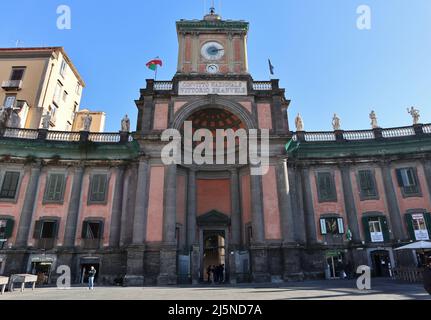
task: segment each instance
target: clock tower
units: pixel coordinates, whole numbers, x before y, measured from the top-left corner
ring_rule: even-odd
[[[242,21],[222,20],[220,15],[216,14],[215,9],[211,8],[210,13],[201,20],[181,20],[177,22],[177,30],[179,45],[177,74],[184,75],[227,75],[232,74],[241,75],[248,74],[247,51],[247,35],[249,26],[248,22]]]

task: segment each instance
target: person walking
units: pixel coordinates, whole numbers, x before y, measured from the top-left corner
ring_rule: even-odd
[[[94,281],[96,273],[97,272],[95,268],[93,267],[95,266],[91,266],[89,273],[88,282],[89,286],[89,290],[94,290]]]
[[[207,268],[207,282],[210,283],[211,283],[211,278],[212,268],[210,264]]]

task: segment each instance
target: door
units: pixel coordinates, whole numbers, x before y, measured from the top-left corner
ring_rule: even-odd
[[[94,264],[82,263],[80,269],[81,273],[81,279],[80,283],[88,283],[88,273],[92,266],[96,269],[95,282],[96,283],[98,278],[99,272],[100,269],[99,264]]]
[[[204,241],[203,244],[203,260],[202,267],[203,265],[204,276],[203,280],[209,282],[212,280],[216,282],[223,283],[226,279],[226,259],[225,255],[226,251],[225,242],[225,231],[215,231],[204,231],[203,234]],[[208,273],[209,270],[212,270],[212,272]]]
[[[383,251],[376,251],[372,252],[371,256],[373,265],[373,275],[376,277],[390,277],[390,261],[389,252],[385,250],[381,250]]]

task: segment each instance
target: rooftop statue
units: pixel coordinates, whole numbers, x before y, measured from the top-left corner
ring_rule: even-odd
[[[412,116],[413,120],[413,124],[415,125],[419,124],[420,115],[420,111],[419,110],[414,108],[415,107],[411,107],[409,110],[407,107],[407,112]]]
[[[304,125],[303,120],[300,114],[298,112],[297,118],[296,116],[295,122],[296,130],[299,131],[304,131]]]
[[[334,114],[333,121],[332,119],[332,124],[334,131],[337,131],[341,129],[340,118],[336,115],[338,114]]]
[[[376,129],[379,128],[377,118],[375,111],[371,111],[370,115],[369,116],[371,120],[371,125],[372,129]]]

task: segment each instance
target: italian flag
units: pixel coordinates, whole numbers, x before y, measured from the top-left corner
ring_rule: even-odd
[[[158,59],[154,59],[150,61],[145,65],[148,67],[148,68],[154,71],[157,70],[157,69],[158,64],[161,68],[163,64],[162,61],[163,60]]]

